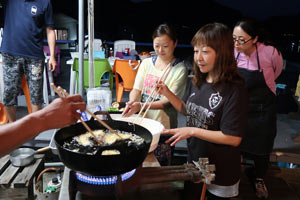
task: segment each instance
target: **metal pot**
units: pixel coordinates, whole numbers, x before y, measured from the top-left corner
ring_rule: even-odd
[[[15,150],[10,153],[10,160],[13,166],[19,167],[22,166],[26,166],[30,164],[35,160],[34,157],[35,154],[40,153],[46,151],[50,149],[50,146],[46,146],[48,147],[41,148],[35,151],[34,149],[28,148],[20,148]]]
[[[110,116],[106,116],[106,123],[114,129],[120,130],[133,133],[143,138],[146,142],[142,145],[139,145],[138,148],[125,145],[118,145],[104,146],[99,148],[97,152],[93,155],[77,152],[67,149],[63,147],[64,142],[75,136],[85,133],[87,131],[84,126],[80,123],[63,128],[59,130],[55,133],[54,139],[58,152],[60,158],[63,163],[68,167],[76,171],[81,172],[88,175],[100,176],[109,175],[116,175],[124,173],[138,167],[144,160],[148,153],[149,148],[152,140],[152,135],[150,131],[141,126],[127,123],[129,122],[118,121],[112,120]],[[105,129],[100,123],[92,118],[92,119],[86,122],[89,127],[93,130],[101,129]],[[112,150],[114,149],[119,150],[120,154],[118,155],[102,155],[103,150]],[[94,114],[98,114],[97,112]]]

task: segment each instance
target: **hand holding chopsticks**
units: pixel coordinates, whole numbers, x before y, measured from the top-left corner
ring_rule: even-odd
[[[63,98],[64,97],[68,96],[69,94],[61,88],[57,88],[52,82],[51,85],[51,86],[58,95]],[[80,120],[85,127],[88,131],[100,145],[103,145],[103,142],[97,138],[97,137],[85,122],[80,118]]]
[[[136,121],[144,110],[146,106],[146,104],[150,99],[150,103],[147,107],[147,108],[144,113],[139,123],[141,122],[146,115],[150,108],[152,104],[159,94],[160,87],[157,91],[156,89],[156,85],[155,85],[151,93],[148,97],[143,105],[134,121],[135,123]],[[162,81],[163,82],[165,81],[168,76],[169,72],[170,73],[172,66],[171,68],[171,63],[169,63],[166,68],[164,72],[158,81],[158,83]]]
[[[105,127],[111,131],[111,132],[115,134],[119,137],[121,138],[118,133],[117,133],[108,125],[87,109],[85,110],[91,115],[99,122]],[[70,95],[62,88],[58,87],[58,88],[52,83],[51,82],[51,86],[54,90],[60,97],[65,97]],[[85,127],[89,132],[95,139],[99,144],[103,145],[103,142],[97,138],[97,137],[85,122],[80,118],[80,120]]]

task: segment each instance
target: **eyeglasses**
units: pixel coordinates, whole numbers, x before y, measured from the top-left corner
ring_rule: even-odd
[[[251,38],[247,40],[241,39],[237,39],[233,38],[234,43],[237,42],[238,42],[238,44],[242,45],[248,42],[254,38]]]

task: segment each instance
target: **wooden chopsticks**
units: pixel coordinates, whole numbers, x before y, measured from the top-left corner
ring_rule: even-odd
[[[108,129],[113,133],[117,135],[118,137],[122,138],[119,134],[103,121],[100,119],[95,115],[87,109],[85,110],[91,115],[100,123],[105,127]],[[55,83],[51,83],[51,86],[54,90],[60,97],[65,97],[70,95],[62,88],[60,87],[57,88],[54,84]],[[102,145],[105,144],[100,140],[97,137],[85,122],[85,121],[80,118],[81,123],[82,123],[89,132],[101,146]]]
[[[93,113],[87,109],[85,110],[92,116],[100,123],[105,127],[111,131],[111,132],[115,134],[121,139],[123,138],[114,130],[106,123],[102,120],[100,119]]]
[[[57,88],[54,84],[55,83],[51,83],[51,86],[54,90],[60,97],[64,97],[68,96],[68,93],[64,91],[65,90],[61,88]],[[100,145],[101,145],[105,144],[100,140],[97,137],[85,122],[80,118],[81,123],[83,124],[88,131]]]
[[[156,90],[156,84],[154,88],[153,86],[153,89],[143,105],[143,106],[140,110],[133,123],[135,123],[138,118],[139,120],[139,118],[141,114],[145,108],[146,104],[150,99],[152,96],[152,98],[149,105],[148,106],[143,115],[141,119],[140,117],[140,122],[138,123],[141,123],[144,118],[149,110],[151,106],[151,105],[157,97],[159,93],[160,89]],[[171,68],[171,63],[169,63],[166,68],[164,72],[158,81],[158,82],[162,81],[164,82],[168,76],[169,72],[170,73],[172,66]]]

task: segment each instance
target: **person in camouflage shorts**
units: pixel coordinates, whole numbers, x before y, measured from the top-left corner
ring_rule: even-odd
[[[4,1],[5,14],[3,38],[0,49],[3,59],[3,73],[4,85],[3,104],[10,123],[16,120],[17,96],[20,91],[21,81],[24,74],[29,87],[32,113],[38,111],[43,106],[43,78],[44,62],[45,58],[43,50],[44,31],[46,34],[50,51],[49,66],[49,71],[54,71],[57,65],[54,52],[55,48],[56,38],[54,28],[53,14],[52,7],[50,0],[27,0],[23,1],[15,0],[0,0],[2,4]]]
[[[37,59],[25,58],[18,56],[13,56],[6,54],[2,54],[3,62],[3,75],[4,87],[3,104],[6,106],[17,106],[17,96],[21,86],[21,81],[24,73],[28,83],[30,94],[30,99],[32,104],[39,105],[43,103],[42,93],[43,85],[43,81],[44,59]]]

